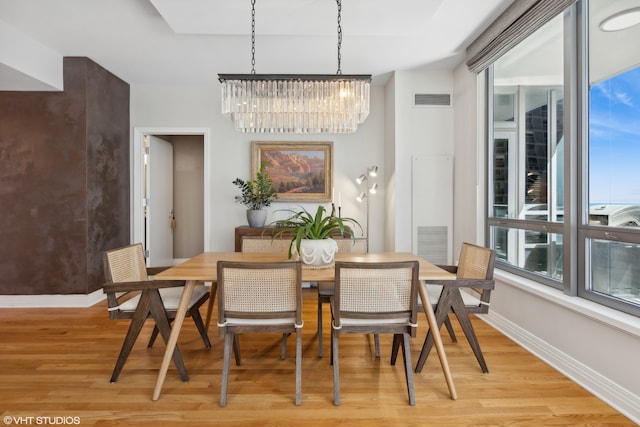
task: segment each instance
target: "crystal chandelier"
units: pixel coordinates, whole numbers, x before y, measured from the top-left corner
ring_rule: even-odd
[[[255,0],[252,0],[252,74],[218,74],[221,85],[222,114],[233,121],[236,130],[241,132],[318,133],[349,133],[357,131],[357,126],[367,118],[369,110],[371,75],[343,75],[340,68],[342,35],[341,22],[341,0],[336,0],[338,7],[338,69],[336,75],[306,74],[301,75],[281,74],[255,74]]]

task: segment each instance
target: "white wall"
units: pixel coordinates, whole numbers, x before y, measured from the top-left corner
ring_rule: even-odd
[[[481,317],[497,329],[635,421],[640,423],[640,371],[636,366],[640,357],[640,319],[604,307],[577,297],[570,297],[550,287],[497,270],[496,275],[496,288],[492,295],[489,314]],[[459,243],[465,240],[485,244],[482,237],[484,220],[484,160],[485,152],[482,80],[468,72],[465,65],[460,65],[455,72],[455,137],[456,169],[454,185],[455,239]],[[487,360],[490,370],[492,360]]]
[[[385,131],[385,144],[384,148],[385,164],[384,174],[387,185],[384,200],[385,221],[384,226],[384,250],[393,252],[395,250],[396,230],[395,231],[396,217],[395,201],[396,195],[396,164],[395,147],[396,143],[395,136],[396,131],[395,124],[395,75],[392,75],[387,83],[385,87],[385,111],[384,115]]]
[[[454,110],[454,150],[455,154],[454,163],[454,241],[453,250],[455,254],[459,254],[462,243],[466,242],[484,245],[484,218],[485,180],[484,176],[486,168],[484,135],[479,126],[483,120],[482,116],[477,113],[477,87],[475,74],[469,72],[464,64],[455,70],[454,79],[454,94],[453,98]],[[459,258],[454,254],[454,259]]]
[[[412,156],[452,156],[454,152],[453,107],[442,107],[438,106],[414,107],[414,93],[453,94],[453,72],[445,70],[407,71],[395,72],[388,85],[393,85],[393,89],[387,89],[388,93],[393,94],[393,109],[388,106],[388,111],[393,117],[394,127],[393,141],[394,167],[389,169],[393,174],[393,197],[389,201],[395,214],[394,223],[387,226],[393,230],[393,240],[389,246],[390,250],[412,252],[412,203],[411,199],[412,173]]]
[[[32,37],[18,30],[0,19],[0,90],[41,91],[59,91],[64,89],[63,68],[63,56]]]
[[[366,220],[365,205],[354,200],[362,188],[355,183],[355,178],[372,165],[378,165],[381,172],[377,181],[381,189],[370,201],[370,251],[383,251],[384,232],[384,198],[386,183],[383,179],[386,168],[384,154],[384,91],[382,87],[372,87],[370,115],[354,135],[250,134],[236,132],[229,121],[220,114],[220,91],[217,82],[209,87],[187,87],[131,86],[131,127],[210,128],[211,149],[204,166],[209,170],[212,210],[209,214],[211,233],[205,237],[205,246],[214,251],[231,251],[234,247],[234,227],[246,224],[245,207],[235,203],[234,197],[239,191],[231,182],[238,177],[248,180],[250,172],[251,141],[334,141],[334,182],[335,194],[342,193],[342,215],[356,218],[365,228]],[[297,204],[275,202],[269,209],[268,222],[285,217],[278,209],[296,208]],[[314,205],[308,204],[304,207],[314,209]]]

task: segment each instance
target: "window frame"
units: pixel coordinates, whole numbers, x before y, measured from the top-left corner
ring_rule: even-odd
[[[486,103],[486,124],[487,134],[486,138],[487,164],[487,185],[486,192],[487,196],[486,207],[486,225],[485,234],[489,247],[495,248],[492,227],[499,227],[533,232],[557,234],[563,236],[563,260],[566,251],[564,250],[566,238],[564,234],[565,226],[564,222],[557,222],[515,218],[511,216],[505,217],[497,217],[493,215],[494,201],[494,182],[493,177],[494,167],[493,140],[496,133],[496,127],[493,119],[494,99],[495,92],[493,83],[494,79],[493,63],[485,71]],[[557,289],[564,289],[564,283],[548,276],[524,269],[505,262],[497,257],[496,266],[503,270],[544,284]],[[515,121],[512,125],[516,132],[516,140],[523,134],[522,125],[517,121],[523,121],[522,118]],[[519,93],[515,93],[515,109],[518,116],[523,101]],[[519,145],[516,150],[517,162],[522,161],[522,155]],[[499,93],[508,93],[507,88],[501,88]],[[567,89],[564,87],[564,96],[567,100]],[[564,110],[565,120],[568,113],[566,106]],[[515,181],[520,181],[522,177],[517,176]],[[513,172],[509,170],[509,175],[513,177]],[[497,132],[504,131],[500,127]],[[508,191],[513,196],[514,191]],[[565,135],[565,144],[567,144],[567,139]],[[516,197],[523,197],[520,193]],[[563,264],[563,273],[566,268]]]
[[[589,224],[588,185],[589,135],[588,12],[588,0],[581,0],[566,9],[563,13],[564,71],[564,213],[563,222],[544,221],[494,216],[494,139],[497,133],[493,115],[494,85],[493,63],[484,71],[486,92],[486,145],[486,208],[485,237],[489,246],[495,249],[493,227],[499,227],[543,233],[554,233],[562,236],[563,264],[562,281],[509,264],[496,258],[496,267],[514,274],[563,291],[567,295],[580,297],[640,318],[640,305],[592,290],[589,253],[591,239],[640,245],[640,229]],[[519,157],[520,162],[522,153],[516,153]]]
[[[594,239],[606,241],[640,244],[640,229],[592,225],[589,221],[589,118],[589,36],[588,32],[589,22],[589,1],[581,0],[575,7],[576,11],[575,36],[578,54],[576,67],[578,71],[576,81],[578,98],[580,137],[576,144],[579,148],[578,153],[578,176],[580,181],[577,187],[578,195],[577,248],[578,258],[577,285],[577,296],[635,316],[640,317],[640,305],[623,301],[617,298],[594,291],[590,279],[591,267],[588,253],[590,240]]]

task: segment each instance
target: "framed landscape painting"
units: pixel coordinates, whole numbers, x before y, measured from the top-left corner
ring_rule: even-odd
[[[331,202],[331,196],[332,182],[333,142],[271,142],[253,141],[251,147],[251,176],[255,176],[263,161],[268,161],[266,169],[273,183],[274,188],[279,197],[276,201],[291,202]]]

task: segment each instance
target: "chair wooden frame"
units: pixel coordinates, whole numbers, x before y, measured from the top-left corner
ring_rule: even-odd
[[[146,320],[150,317],[154,319],[155,325],[147,347],[152,347],[158,332],[167,343],[171,329],[170,324],[175,317],[177,310],[166,310],[162,296],[170,288],[176,288],[183,287],[185,282],[178,280],[148,280],[152,276],[169,267],[146,268],[142,245],[138,243],[106,251],[103,255],[103,265],[106,283],[102,286],[107,298],[109,317],[114,320],[125,319],[132,319],[130,324],[111,377],[111,382],[116,382]],[[187,315],[192,317],[207,349],[211,347],[210,341],[206,333],[199,309],[209,296],[208,292],[202,292],[191,304]],[[173,354],[173,360],[183,381],[189,380],[180,351],[177,346]],[[133,309],[133,304],[137,299],[137,303]]]
[[[365,334],[394,334],[393,346],[390,364],[395,365],[398,350],[401,346],[405,367],[405,374],[410,405],[415,405],[409,337],[415,337],[417,322],[417,299],[419,283],[419,263],[415,261],[401,261],[397,262],[366,263],[352,262],[335,262],[335,287],[331,305],[332,309],[332,354],[334,377],[334,404],[340,406],[339,354],[339,335],[352,333]]]
[[[243,262],[219,261],[217,265],[218,309],[218,326],[225,343],[221,385],[220,406],[226,406],[230,367],[231,351],[235,352],[237,366],[241,364],[238,335],[248,333],[267,333],[296,334],[296,381],[295,404],[301,405],[302,330],[302,314],[301,263],[297,261],[271,262]],[[262,292],[256,292],[258,288],[262,288]]]
[[[495,251],[468,243],[463,243],[461,250],[458,266],[438,266],[448,271],[456,274],[456,280],[432,280],[426,281],[427,287],[434,285],[442,285],[442,291],[437,301],[432,301],[435,306],[435,316],[438,328],[449,321],[449,313],[453,312],[459,323],[466,337],[483,372],[488,373],[489,371],[470,319],[469,314],[488,314],[491,293],[495,285],[493,274],[495,262]],[[431,349],[433,345],[433,337],[430,330],[426,337],[415,370],[416,374],[421,372]],[[478,294],[479,298],[469,298],[460,291],[464,289]],[[452,333],[452,329],[448,325],[446,326],[455,342],[455,337]]]

